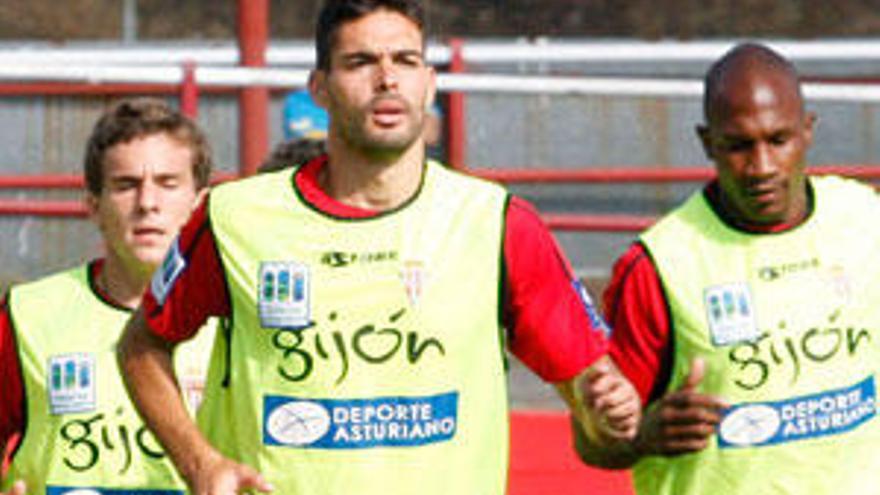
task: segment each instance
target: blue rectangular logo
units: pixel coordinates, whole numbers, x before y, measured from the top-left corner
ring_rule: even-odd
[[[76,487],[46,486],[46,495],[184,495],[183,490],[138,489],[115,489],[88,487]]]
[[[588,317],[593,330],[601,331],[607,338],[611,336],[612,330],[597,309],[592,300],[585,286],[578,280],[571,280],[572,286],[577,294]]]
[[[298,448],[333,449],[360,449],[382,447],[409,447],[447,441],[454,437],[457,427],[458,391],[422,397],[385,397],[362,399],[323,399],[270,396],[264,397],[263,441],[265,445]]]
[[[726,412],[719,427],[718,440],[719,448],[757,447],[839,434],[852,430],[876,415],[876,390],[874,377],[870,376],[857,384],[843,388],[776,402],[748,403],[733,406]]]

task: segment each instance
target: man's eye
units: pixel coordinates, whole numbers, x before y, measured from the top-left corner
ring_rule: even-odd
[[[732,152],[738,152],[745,151],[751,148],[752,143],[750,141],[740,140],[732,140],[724,143],[722,147],[726,150]]]
[[[352,68],[357,68],[365,66],[370,63],[370,59],[362,57],[354,58],[348,60],[345,67]]]
[[[772,137],[770,141],[772,145],[780,146],[785,145],[789,140],[789,136],[785,134],[779,134],[781,135],[776,135]]]
[[[398,64],[410,67],[417,67],[421,65],[421,59],[417,56],[405,56],[397,58],[397,62]]]
[[[178,187],[180,183],[180,180],[176,178],[170,178],[159,181],[159,184],[161,187],[170,189]]]
[[[120,180],[122,181],[115,181],[111,183],[111,189],[115,191],[123,191],[132,189],[137,187],[138,183],[135,181]]]

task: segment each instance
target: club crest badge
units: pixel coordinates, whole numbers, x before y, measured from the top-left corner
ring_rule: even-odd
[[[415,260],[404,261],[400,275],[405,288],[410,305],[414,306],[418,304],[427,280],[427,273],[423,262]]]

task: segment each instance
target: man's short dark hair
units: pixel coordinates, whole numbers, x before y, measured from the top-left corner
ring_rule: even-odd
[[[317,19],[316,34],[317,68],[321,70],[330,70],[330,54],[335,42],[336,33],[341,25],[358,19],[364,16],[379,10],[387,10],[398,13],[412,20],[423,33],[425,26],[424,10],[418,0],[326,0]]]
[[[163,101],[155,98],[134,98],[120,101],[101,116],[95,125],[86,146],[84,169],[85,180],[88,191],[97,197],[102,192],[106,154],[114,146],[129,142],[135,139],[156,134],[165,134],[190,149],[192,156],[192,170],[197,190],[208,186],[212,165],[212,156],[207,140],[202,132],[195,123]]]
[[[285,169],[291,167],[303,165],[326,153],[325,144],[323,140],[310,139],[306,138],[297,138],[284,141],[275,147],[267,159],[262,163],[258,169],[258,173],[269,173]]]

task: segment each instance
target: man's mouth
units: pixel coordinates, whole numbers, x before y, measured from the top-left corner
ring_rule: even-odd
[[[163,229],[155,227],[138,227],[133,230],[134,237],[138,239],[147,239],[155,237],[159,237],[164,236],[165,233]]]
[[[371,112],[372,120],[378,125],[382,127],[391,127],[400,123],[404,118],[406,114],[406,106],[401,102],[394,100],[383,100],[373,105]]]
[[[747,196],[753,200],[760,203],[767,203],[772,202],[779,198],[780,192],[780,188],[770,184],[763,184],[750,187],[746,190]]]

